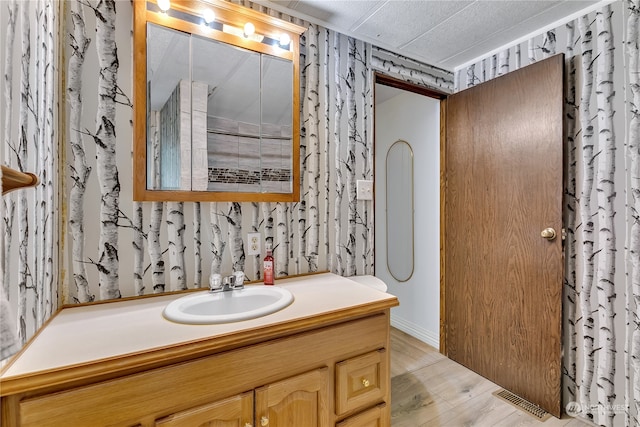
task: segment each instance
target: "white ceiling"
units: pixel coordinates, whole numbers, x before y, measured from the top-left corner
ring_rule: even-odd
[[[457,67],[513,41],[558,22],[587,8],[591,9],[595,3],[610,4],[610,0],[386,0],[255,0],[255,2],[371,43],[375,45],[417,60],[452,71]]]

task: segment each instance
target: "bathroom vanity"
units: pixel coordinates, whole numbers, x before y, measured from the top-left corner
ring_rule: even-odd
[[[69,306],[62,308],[0,373],[2,426],[231,426],[338,426],[390,426],[389,322],[391,308],[399,303],[395,297],[339,276],[324,273],[277,281],[276,285],[286,287],[294,296],[294,302],[280,311],[256,319],[212,325],[186,325],[168,321],[161,315],[165,305],[183,295],[173,294],[78,306]]]

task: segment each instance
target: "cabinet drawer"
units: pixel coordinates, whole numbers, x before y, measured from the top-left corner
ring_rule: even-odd
[[[336,424],[336,427],[389,427],[389,419],[386,415],[387,408],[385,404],[380,404],[380,405],[348,418]]]
[[[388,360],[386,349],[382,349],[343,361],[336,364],[336,414],[341,415],[365,406],[381,402],[387,394]]]

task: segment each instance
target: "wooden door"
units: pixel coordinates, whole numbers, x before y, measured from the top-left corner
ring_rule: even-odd
[[[444,340],[443,350],[449,357],[512,392],[557,416],[561,414],[561,343],[563,256],[561,236],[562,222],[563,160],[563,55],[558,55],[450,96],[446,101],[446,140],[444,150],[443,284]],[[543,238],[541,232],[552,227],[558,236],[551,240]]]
[[[295,427],[299,426],[312,427],[329,427],[329,409],[328,405],[329,387],[329,369],[325,367],[307,373],[264,386],[256,390],[256,425],[266,427]]]
[[[203,427],[240,427],[251,426],[254,424],[253,415],[253,390],[233,397],[170,415],[156,421],[156,427],[180,427],[184,426]]]

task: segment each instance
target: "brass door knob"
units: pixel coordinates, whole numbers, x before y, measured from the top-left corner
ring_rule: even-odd
[[[541,233],[541,237],[551,241],[555,239],[557,235],[556,231],[553,228],[549,227],[547,228],[545,228]]]

